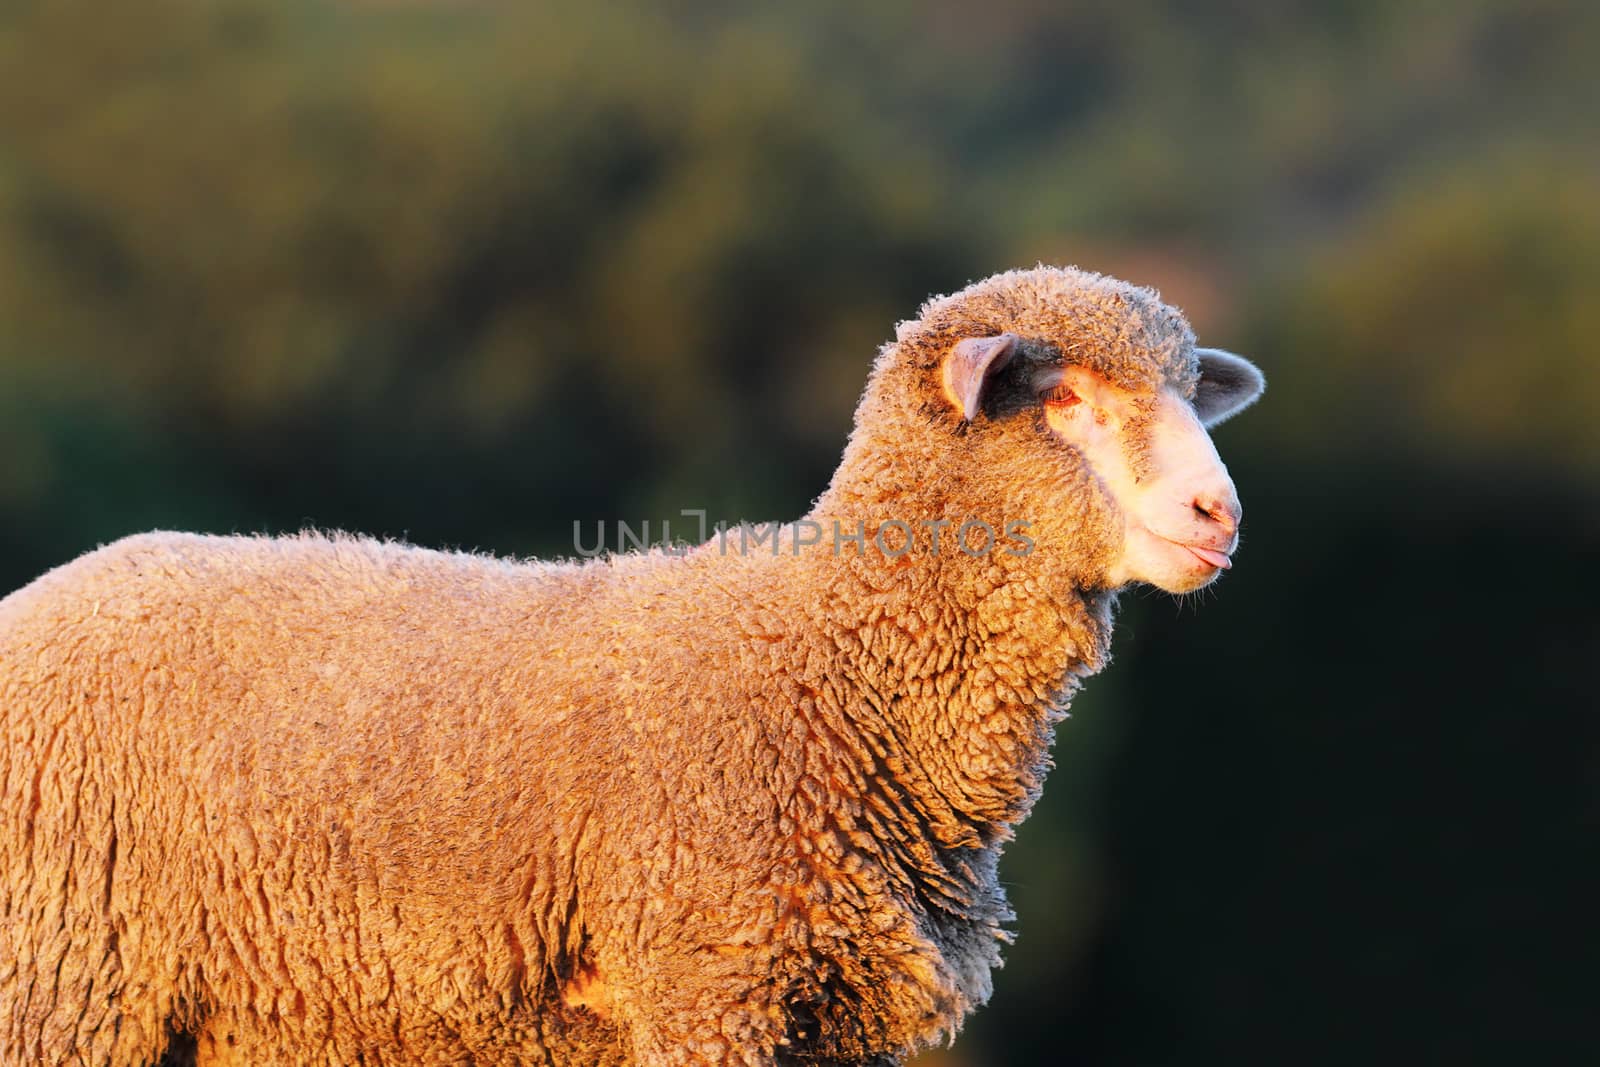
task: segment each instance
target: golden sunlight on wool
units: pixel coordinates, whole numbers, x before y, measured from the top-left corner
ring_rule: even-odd
[[[879,352],[836,473],[805,519],[770,529],[758,548],[728,541],[564,563],[517,562],[339,535],[264,538],[155,533],[124,539],[58,568],[0,602],[0,701],[6,797],[0,822],[0,1061],[142,1065],[191,1045],[198,1064],[680,1064],[889,1063],[949,1039],[988,998],[1014,916],[996,872],[1000,851],[1041,794],[1053,731],[1082,680],[1106,663],[1117,591],[1132,582],[1188,592],[1231,565],[1241,508],[1205,429],[1255,400],[1264,383],[1246,360],[1196,346],[1186,321],[1148,291],[1080,270],[1042,267],[999,275],[929,304]]]

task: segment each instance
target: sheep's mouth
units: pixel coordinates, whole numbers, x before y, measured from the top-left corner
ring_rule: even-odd
[[[1211,567],[1224,570],[1232,568],[1231,557],[1228,553],[1203,546],[1178,542],[1174,542],[1186,549],[1204,563]]]
[[[1140,524],[1135,528],[1145,533],[1159,542],[1185,551],[1190,557],[1212,570],[1226,570],[1232,567],[1231,550],[1225,550],[1202,543],[1182,541],[1162,534],[1145,524]]]
[[[1231,538],[1222,544],[1213,539],[1190,541],[1164,536],[1145,524],[1136,522],[1129,525],[1122,555],[1109,571],[1108,576],[1113,585],[1143,582],[1172,593],[1190,592],[1212,582],[1232,566],[1231,550],[1235,545]]]
[[[1226,551],[1207,544],[1183,541],[1157,533],[1146,525],[1145,530],[1160,542],[1184,551],[1192,559],[1212,571],[1232,569],[1231,551]]]

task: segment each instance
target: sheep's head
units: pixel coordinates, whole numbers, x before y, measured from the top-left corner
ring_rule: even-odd
[[[1187,321],[1150,291],[1076,269],[1041,268],[999,275],[926,305],[918,319],[902,324],[896,343],[886,348],[857,420],[863,450],[877,447],[867,435],[898,424],[917,437],[931,429],[924,452],[911,457],[916,476],[942,489],[942,507],[955,514],[983,511],[1028,520],[1040,549],[1079,587],[1114,588],[1140,581],[1178,594],[1202,587],[1231,565],[1241,517],[1239,498],[1206,430],[1256,400],[1265,385],[1260,372],[1246,360],[1218,350],[1197,348]],[[1036,572],[1050,560],[1034,560]]]
[[[1121,545],[1105,556],[1104,582],[1112,588],[1141,581],[1178,594],[1201,588],[1230,566],[1243,513],[1236,490],[1206,430],[1256,400],[1265,384],[1257,368],[1242,358],[1216,349],[1195,349],[1197,375],[1191,399],[1179,386],[1165,381],[1147,388],[1121,386],[1096,369],[1060,358],[1047,341],[1027,342],[1012,332],[993,337],[964,339],[951,348],[941,371],[947,400],[965,421],[979,417],[989,380],[1013,362],[1019,349],[1033,348],[1012,377],[1013,396],[1002,407],[1033,409],[1035,427],[1073,448],[1121,521]]]

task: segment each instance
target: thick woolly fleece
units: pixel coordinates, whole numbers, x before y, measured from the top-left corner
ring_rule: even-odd
[[[1146,291],[1078,270],[1045,268],[1002,275],[930,304],[879,355],[838,472],[804,524],[787,527],[778,549],[716,539],[682,556],[659,552],[566,564],[512,562],[344,537],[224,538],[158,533],[129,538],[67,564],[0,602],[0,1063],[144,1064],[191,1042],[201,1064],[886,1064],[951,1034],[988,995],[1011,913],[995,876],[999,848],[1039,795],[1053,726],[1078,682],[1105,662],[1113,594],[1103,587],[1122,521],[1076,453],[1045,428],[1027,376],[1042,363],[1083,362],[1128,387],[1195,389],[1193,339],[1181,316]],[[1024,339],[969,424],[941,393],[939,364],[953,341],[1010,330]]]

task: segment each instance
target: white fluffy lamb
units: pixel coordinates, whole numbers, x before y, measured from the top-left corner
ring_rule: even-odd
[[[1105,663],[1115,591],[1133,581],[1186,592],[1229,566],[1241,510],[1204,428],[1254,400],[1263,380],[1244,359],[1196,347],[1184,318],[1147,291],[1095,274],[1045,267],[1000,275],[928,304],[880,353],[838,471],[804,522],[787,527],[775,551],[716,539],[682,556],[660,551],[567,564],[520,563],[343,537],[226,538],[157,533],[122,540],[49,573],[0,603],[0,1064],[140,1064],[194,1057],[202,1064],[887,1064],[951,1034],[986,997],[1011,915],[995,873],[999,850],[1039,794],[1053,728],[1078,681]]]

